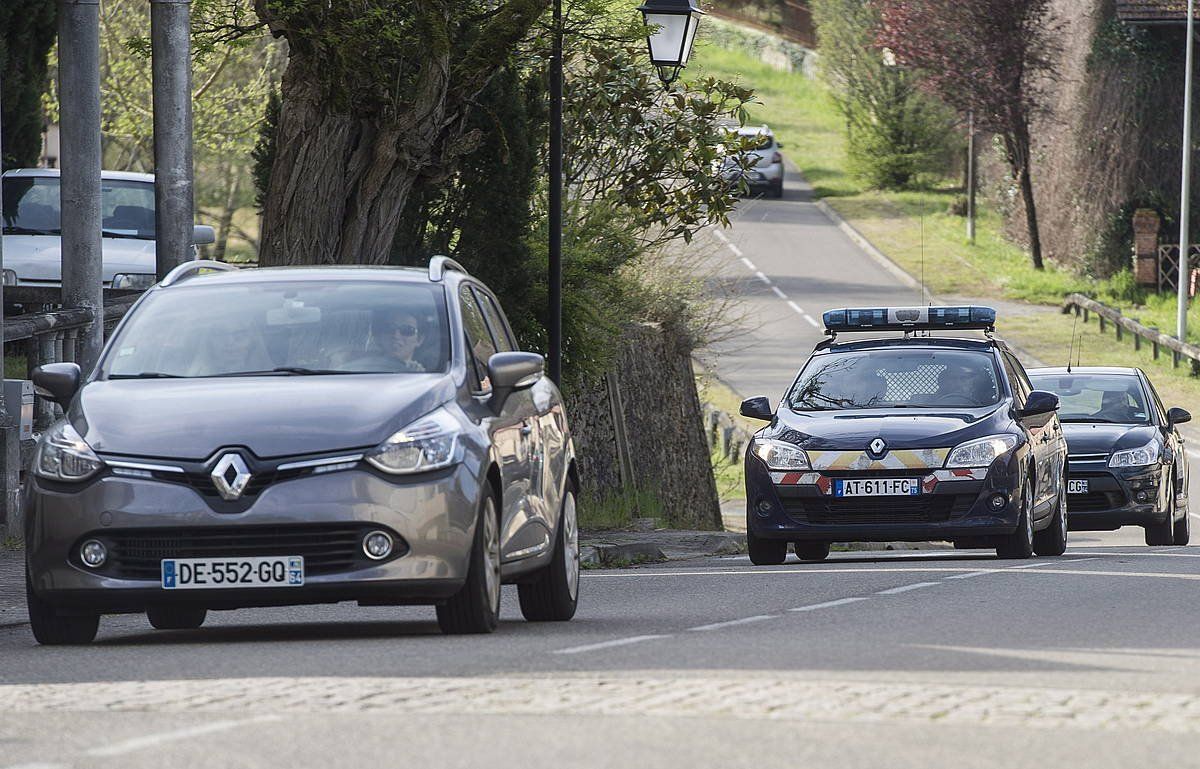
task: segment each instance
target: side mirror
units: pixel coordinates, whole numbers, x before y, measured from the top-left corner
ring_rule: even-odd
[[[773,412],[767,397],[760,396],[746,399],[741,403],[740,410],[741,416],[768,421],[773,420]]]
[[[1018,410],[1017,415],[1022,418],[1038,416],[1048,414],[1058,410],[1060,403],[1059,398],[1056,394],[1046,391],[1034,390],[1030,394],[1023,409]]]
[[[783,149],[784,147],[784,145],[780,142],[776,142],[776,147],[779,149]]]
[[[82,376],[80,367],[74,363],[61,362],[57,363],[46,364],[35,369],[32,374],[32,378],[36,395],[51,400],[66,409],[77,392],[79,388]]]
[[[1168,426],[1173,426],[1191,421],[1192,417],[1189,411],[1178,407],[1173,407],[1168,410],[1167,417]]]
[[[212,226],[204,225],[193,225],[193,236],[192,241],[194,245],[207,245],[215,243],[215,231]]]
[[[530,387],[540,380],[544,373],[545,359],[539,354],[527,352],[501,352],[491,356],[488,362],[488,375],[493,390],[488,404],[495,413],[499,413],[508,397],[515,391]]]

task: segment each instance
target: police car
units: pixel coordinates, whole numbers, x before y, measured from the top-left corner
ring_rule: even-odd
[[[745,459],[749,556],[755,565],[781,564],[791,541],[800,560],[822,560],[834,541],[953,541],[956,547],[995,548],[1001,558],[1061,555],[1066,549],[1067,516],[1064,478],[1067,448],[1056,412],[1060,401],[1055,394],[1034,389],[1019,360],[1003,342],[993,337],[996,313],[991,307],[964,306],[837,309],[823,314],[828,339],[819,343],[775,412],[765,396],[743,401],[741,415],[771,422],[754,436]],[[932,331],[984,331],[981,338],[932,336]],[[851,333],[873,334],[876,338],[840,340]],[[886,331],[904,331],[903,337],[879,335]]]

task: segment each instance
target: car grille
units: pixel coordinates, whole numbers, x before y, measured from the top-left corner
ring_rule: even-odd
[[[1067,499],[1067,506],[1068,514],[1075,512],[1092,512],[1109,510],[1124,506],[1124,496],[1118,492],[1090,492],[1086,494],[1069,495]]]
[[[97,538],[105,544],[109,552],[109,560],[101,571],[116,577],[131,579],[159,579],[160,561],[165,558],[211,558],[297,555],[303,557],[306,576],[334,573],[379,562],[368,560],[361,550],[361,538],[367,532],[381,527],[365,524],[300,524],[283,526],[240,526],[165,528],[95,532],[81,539]],[[392,558],[405,554],[408,545],[394,532],[390,532],[397,542]]]
[[[945,522],[953,515],[967,512],[977,495],[931,494],[908,497],[882,497],[840,498],[828,496],[787,498],[783,500],[785,512],[801,523],[845,525],[876,525]]]
[[[187,472],[182,474],[173,472],[154,471],[153,477],[159,480],[184,484],[192,488],[207,498],[220,501],[220,496],[208,470],[198,472]],[[271,470],[253,474],[241,496],[244,499],[251,499],[272,484],[312,474],[312,468],[294,468],[285,471]]]

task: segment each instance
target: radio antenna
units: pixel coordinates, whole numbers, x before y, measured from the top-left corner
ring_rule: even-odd
[[[1068,374],[1072,373],[1072,366],[1071,362],[1074,349],[1076,326],[1078,321],[1078,317],[1077,313],[1074,317],[1070,341],[1069,346],[1067,366],[1067,372]]]
[[[919,248],[920,256],[920,288],[921,294],[920,299],[921,303],[926,303],[928,295],[925,284],[924,277],[924,248],[923,225],[923,214],[919,217],[920,225],[920,244]],[[931,306],[931,301],[927,303]]]

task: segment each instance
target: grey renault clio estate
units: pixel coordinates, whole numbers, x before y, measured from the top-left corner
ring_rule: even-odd
[[[544,374],[542,356],[517,350],[511,330],[492,292],[448,258],[436,257],[427,270],[341,267],[240,270],[215,262],[187,262],[143,295],[115,330],[90,376],[71,363],[47,364],[33,374],[37,393],[62,405],[66,415],[40,437],[25,493],[28,607],[33,633],[43,645],[93,641],[102,614],[146,612],[155,629],[199,628],[209,610],[351,601],[364,605],[435,604],[440,627],[447,633],[491,632],[497,626],[501,582],[518,583],[521,612],[530,621],[570,620],[579,594],[575,455],[560,393]]]

